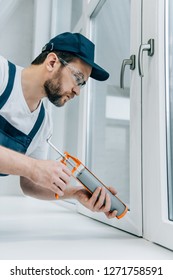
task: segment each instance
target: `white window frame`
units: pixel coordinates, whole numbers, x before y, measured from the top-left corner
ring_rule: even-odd
[[[144,205],[143,209],[144,225],[144,237],[149,240],[173,250],[173,244],[172,240],[173,232],[173,222],[168,220],[168,204],[167,181],[167,167],[166,134],[166,99],[166,90],[170,90],[166,86],[165,52],[166,54],[165,43],[165,5],[167,1],[163,0],[145,0],[143,3],[143,17],[144,21],[143,28],[143,44],[150,38],[154,38],[155,42],[155,52],[152,61],[145,55],[144,63],[145,75],[142,82],[143,108],[143,195]]]
[[[132,150],[137,148],[136,159],[136,163],[139,162],[139,158],[142,157],[142,164],[135,165],[133,160],[130,164],[132,173],[140,174],[139,178],[142,178],[142,192],[141,189],[141,179],[135,181],[135,177],[131,177],[131,199],[141,206],[140,210],[135,209],[131,213],[133,217],[134,224],[127,229],[127,221],[125,217],[119,222],[126,225],[116,226],[135,234],[140,235],[149,240],[173,250],[172,238],[173,234],[173,223],[168,220],[167,183],[166,136],[166,107],[165,92],[166,88],[165,84],[166,70],[163,66],[165,63],[165,39],[164,20],[165,16],[164,9],[167,0],[143,0],[143,23],[142,28],[143,34],[142,39],[142,43],[147,43],[150,38],[154,38],[155,42],[155,51],[154,55],[151,59],[144,53],[143,58],[144,78],[139,79],[138,68],[132,73],[131,78],[134,82],[131,91],[131,103],[136,102],[137,106],[142,106],[142,120],[140,114],[133,110],[131,118],[137,120],[133,128],[134,130],[132,134],[134,143]],[[87,118],[87,92],[91,89],[89,83],[80,97],[78,144],[78,152],[77,156],[85,163],[85,153],[87,134],[86,136]],[[88,1],[83,1],[83,14],[72,32],[81,32],[91,39],[91,31],[90,18],[93,12],[100,0],[92,0]],[[139,7],[139,0],[134,0],[132,10],[133,10],[132,23],[136,28],[134,34],[131,39],[131,54],[135,53],[138,59],[138,53],[141,37],[140,29],[138,23],[142,14]],[[77,204],[78,211],[97,219],[97,214],[89,211],[83,210],[81,205]],[[135,230],[135,221],[141,221],[141,225]],[[139,89],[142,81],[142,97]],[[109,223],[106,219],[99,218],[104,222]],[[142,122],[142,140],[140,128]],[[137,197],[132,195],[137,191]],[[103,4],[107,0],[102,0]],[[142,151],[140,145],[142,141]],[[109,224],[113,225],[113,220]],[[135,142],[138,137],[139,141]]]

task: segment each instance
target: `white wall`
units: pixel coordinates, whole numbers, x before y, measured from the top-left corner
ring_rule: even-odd
[[[23,0],[19,0],[5,1],[1,0],[0,5],[1,9],[0,10],[0,54],[13,62],[22,66],[27,66],[30,62],[32,57],[33,39],[34,5],[34,0],[25,1]],[[19,178],[16,176],[7,176],[9,177],[0,178],[0,195],[20,195],[21,191],[19,185]]]
[[[70,24],[71,20],[70,16],[71,6],[71,0],[26,0],[0,0],[0,55],[2,55],[14,63],[15,63],[24,67],[30,64],[33,59],[40,53],[42,48],[50,39],[58,34],[66,31],[70,31]],[[59,148],[63,150],[64,142],[64,137],[65,115],[67,109],[65,107],[60,109],[54,107],[47,104],[48,107],[52,113],[52,116],[54,124],[54,128],[53,141]],[[22,193],[19,186],[19,178],[16,176],[0,177],[0,195],[21,195]],[[63,7],[66,7],[66,15],[62,14]]]
[[[30,64],[35,54],[40,52],[39,47],[41,48],[46,42],[50,36],[50,19],[51,17],[49,11],[51,11],[51,1],[47,0],[47,6],[46,4],[46,0],[44,0],[44,6],[43,1],[35,0],[7,0],[9,1],[0,0],[0,42],[0,54],[15,63],[25,67]],[[22,194],[21,190],[19,186],[19,178],[16,176],[10,176],[6,177],[0,177],[0,195],[20,195]]]
[[[3,5],[7,5],[2,0],[1,6],[2,8],[0,12],[0,27],[1,25],[0,32],[0,53],[7,58],[13,62],[20,65],[25,66],[29,64],[31,59],[32,54],[33,40],[33,25],[34,15],[33,11],[34,5],[34,0],[25,1],[21,0],[14,1],[15,4],[11,8],[9,7],[10,10],[3,9]],[[1,18],[1,14],[6,12],[6,18],[4,13]]]

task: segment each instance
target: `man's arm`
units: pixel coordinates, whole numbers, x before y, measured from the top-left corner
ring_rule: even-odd
[[[45,189],[29,180],[29,179],[24,177],[20,177],[20,185],[24,194],[38,199],[45,200],[54,200],[56,199],[55,194],[56,194],[55,192],[51,190]],[[67,185],[67,187],[65,191],[64,190],[64,195],[59,197],[59,199],[66,199],[75,198],[75,194],[78,189],[81,189],[81,187],[72,187],[71,185]]]
[[[111,202],[110,197],[107,193],[106,195],[104,188],[100,188],[98,187],[92,195],[86,189],[81,186],[76,186],[74,187],[68,184],[63,196],[58,198],[61,199],[72,199],[72,198],[77,200],[83,205],[90,210],[94,212],[103,212],[109,218],[113,218],[117,215],[117,211],[110,212]],[[21,177],[20,181],[21,185],[21,187],[25,195],[31,196],[38,199],[49,200],[55,200],[55,194],[53,191],[44,189],[30,181],[27,178]],[[114,195],[117,193],[115,189],[111,187],[110,186],[110,190]]]
[[[40,186],[40,188],[46,189],[55,193],[56,192],[60,196],[64,195],[64,191],[66,187],[70,180],[71,172],[65,165],[60,162],[49,160],[37,160],[9,149],[0,146],[0,174],[7,174],[18,175],[27,178],[37,186]]]
[[[20,185],[23,192],[26,196],[30,196],[38,199],[45,200],[55,200],[55,192],[54,192],[51,190],[43,188],[40,185],[36,184],[32,181],[25,177],[20,177]]]

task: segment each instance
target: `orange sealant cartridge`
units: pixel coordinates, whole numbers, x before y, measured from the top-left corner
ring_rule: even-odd
[[[61,162],[65,164],[71,171],[73,175],[73,177],[79,181],[91,194],[97,189],[95,188],[101,187],[105,188],[106,194],[107,192],[110,196],[111,202],[111,207],[110,211],[118,210],[117,211],[117,216],[115,216],[119,219],[121,218],[127,213],[128,209],[126,205],[115,195],[112,194],[109,190],[92,172],[77,158],[72,156],[68,153],[64,151],[64,154],[60,151],[50,142],[50,137],[47,141],[49,144],[62,158]],[[58,199],[58,195],[56,193],[55,197]]]

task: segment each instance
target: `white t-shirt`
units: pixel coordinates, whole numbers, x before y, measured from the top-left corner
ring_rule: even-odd
[[[16,66],[16,71],[13,89],[7,101],[0,111],[0,114],[13,126],[27,135],[31,131],[37,119],[40,110],[41,102],[37,109],[33,112],[31,112],[25,100],[22,89],[21,80],[21,73],[23,68],[19,66]],[[41,126],[39,130],[36,134],[27,150],[27,155],[38,159],[47,159],[49,146],[46,140],[52,133],[52,123],[50,115],[47,109],[45,107],[45,116]],[[8,61],[0,55],[0,96],[4,91],[8,81]]]

